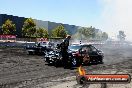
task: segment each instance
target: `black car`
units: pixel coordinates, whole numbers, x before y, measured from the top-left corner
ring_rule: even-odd
[[[57,62],[59,62],[63,59],[62,58],[60,50],[54,49],[56,50],[52,50],[48,52],[47,51],[44,57],[46,63],[47,62],[49,64],[53,65],[57,65]]]
[[[41,43],[35,44],[31,46],[27,46],[26,49],[28,54],[32,55],[33,54],[41,55],[45,55],[45,53],[51,51],[49,50],[53,50],[52,47],[52,45],[50,45],[51,43],[50,44],[46,42]]]
[[[69,58],[67,59],[69,66],[80,66],[78,65],[93,63],[93,62],[96,63],[103,63],[103,52],[97,49],[92,45],[79,45],[75,44],[77,45],[71,45],[67,48],[69,48],[68,51]],[[62,59],[61,52],[58,50],[54,50],[49,52],[45,55],[45,61],[49,63],[50,64],[52,64],[56,66],[58,65],[62,65],[63,62],[62,61],[63,57]]]
[[[75,45],[73,45],[69,46],[69,52],[68,50],[69,54],[72,54],[72,57],[75,58],[76,58],[76,62],[78,62],[75,64],[79,65],[82,64],[97,63],[103,63],[103,56],[104,58],[103,52],[92,45],[88,44],[81,45],[77,44]]]

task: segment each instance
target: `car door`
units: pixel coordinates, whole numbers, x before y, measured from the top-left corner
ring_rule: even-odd
[[[90,48],[86,46],[83,46],[81,49],[82,52],[81,53],[83,61],[83,62],[88,63],[90,60],[89,54]]]
[[[89,47],[90,49],[89,53],[88,53],[91,59],[97,59],[98,56],[97,51],[97,50],[94,46],[91,45],[86,47]]]

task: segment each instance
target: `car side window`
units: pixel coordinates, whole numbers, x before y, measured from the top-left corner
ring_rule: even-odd
[[[90,45],[91,51],[97,51],[97,49],[95,47],[91,46]]]
[[[82,46],[82,51],[85,51],[87,53],[91,51],[90,48],[91,47],[85,47],[87,46],[83,47]]]

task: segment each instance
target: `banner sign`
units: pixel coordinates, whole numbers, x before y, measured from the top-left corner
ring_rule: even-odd
[[[16,38],[16,35],[0,35],[0,38]]]

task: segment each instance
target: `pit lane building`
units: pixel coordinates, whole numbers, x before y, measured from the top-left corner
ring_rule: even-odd
[[[16,26],[16,33],[14,34],[18,35],[16,36],[20,38],[21,36],[22,38],[22,32],[21,34],[22,30],[22,29],[24,22],[27,18],[23,17],[21,17],[10,15],[4,14],[0,14],[0,34],[2,33],[1,29],[2,31],[1,27],[5,22],[8,18],[9,19],[12,21],[13,21],[13,22]],[[35,24],[36,22],[37,27],[43,27],[47,29],[49,31],[50,31],[55,28],[59,25],[61,25],[59,24],[63,25],[66,30],[66,32],[67,30],[69,34],[74,34],[77,30],[79,27],[80,26],[66,24],[53,22],[47,21],[45,21],[34,19]]]

